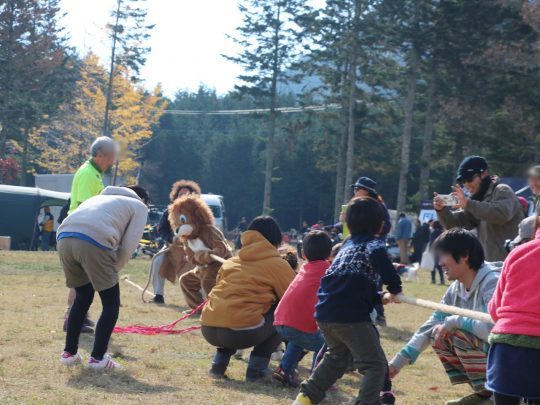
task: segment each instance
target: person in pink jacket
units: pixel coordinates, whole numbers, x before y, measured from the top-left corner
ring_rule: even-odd
[[[488,357],[486,388],[494,392],[495,405],[519,405],[522,398],[528,404],[540,404],[540,294],[537,289],[540,284],[540,239],[535,239],[512,250],[506,260],[493,297],[489,304],[489,312],[495,324],[492,330],[489,340],[491,345]]]

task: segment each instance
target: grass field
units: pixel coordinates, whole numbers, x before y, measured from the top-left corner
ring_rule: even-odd
[[[230,381],[214,381],[206,376],[214,351],[197,332],[176,336],[113,335],[109,350],[124,367],[121,371],[101,374],[78,368],[65,368],[58,363],[64,341],[62,325],[67,293],[56,253],[0,252],[0,404],[89,404],[93,403],[200,404],[290,404],[298,391],[267,383],[244,383],[245,361],[233,360],[229,371]],[[467,387],[451,387],[433,351],[427,350],[416,364],[403,370],[393,384],[400,404],[440,404],[447,400],[468,393]],[[159,325],[175,320],[185,305],[178,286],[166,285],[167,306],[161,307],[141,303],[139,291],[128,285],[121,284],[122,304],[118,325],[136,324]],[[381,330],[383,347],[389,357],[399,350],[415,330],[429,315],[430,311],[406,305],[387,306],[388,327]],[[359,374],[348,374],[338,382],[339,391],[328,396],[324,404],[350,404],[356,392]],[[445,287],[429,285],[427,273],[421,273],[419,283],[405,283],[405,290],[408,294],[439,301]],[[131,262],[124,272],[139,284],[146,284],[149,259],[138,259]],[[82,336],[80,353],[87,359],[92,343],[92,336]],[[96,319],[101,309],[97,295],[90,314]],[[306,377],[308,370],[302,367],[301,375]],[[185,325],[197,324],[195,319]]]

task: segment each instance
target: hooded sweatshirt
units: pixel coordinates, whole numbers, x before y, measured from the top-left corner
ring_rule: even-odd
[[[117,255],[116,266],[117,271],[124,267],[137,247],[142,236],[147,220],[148,208],[131,188],[108,186],[100,194],[85,201],[63,221],[57,231],[59,240],[65,237],[78,237],[77,234],[85,236],[105,248],[115,251]]]
[[[263,317],[283,295],[296,275],[288,263],[282,259],[277,249],[260,233],[256,231],[246,231],[241,236],[242,248],[237,255],[225,261],[218,273],[216,284],[208,296],[208,302],[203,309],[201,319],[201,324],[206,326],[236,329],[255,327],[263,323]]]
[[[406,365],[414,363],[422,351],[431,345],[431,339],[434,327],[443,323],[450,330],[460,329],[471,333],[486,343],[486,352],[488,337],[493,324],[457,315],[450,315],[436,310],[432,315],[417,331],[402,350],[390,361],[390,365],[399,370]],[[498,263],[484,263],[478,271],[469,291],[457,280],[452,283],[441,300],[443,304],[487,313],[488,304],[494,294],[499,276],[500,267]]]

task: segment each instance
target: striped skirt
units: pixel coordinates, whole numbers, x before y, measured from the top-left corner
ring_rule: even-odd
[[[484,341],[467,332],[461,330],[457,330],[453,333],[448,335],[446,339],[438,345],[433,344],[433,348],[441,361],[452,384],[461,384],[466,383],[471,385],[475,391],[483,390],[486,379],[487,354],[484,348],[487,347]]]

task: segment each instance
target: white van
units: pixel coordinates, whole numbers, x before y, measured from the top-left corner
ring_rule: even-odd
[[[227,230],[226,212],[224,203],[222,195],[210,194],[202,194],[201,197],[203,200],[211,209],[215,219],[215,224],[224,234]]]

